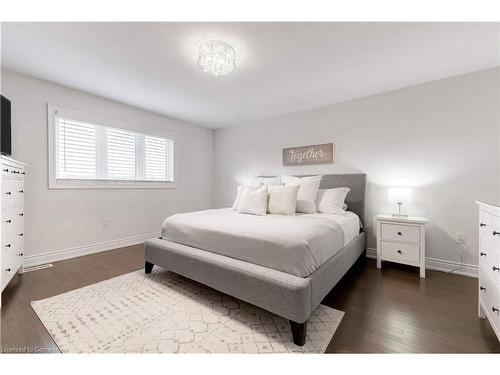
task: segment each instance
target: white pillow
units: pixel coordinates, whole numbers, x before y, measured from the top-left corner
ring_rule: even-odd
[[[299,177],[284,175],[282,177],[283,184],[287,186],[299,186],[299,189],[297,199],[296,211],[304,213],[316,213],[316,200],[319,187],[321,181],[323,176],[322,175],[305,177]]]
[[[345,204],[345,200],[348,193],[351,189],[346,187],[339,187],[341,188],[323,189],[319,190],[316,202],[317,204],[317,211],[321,213],[340,214],[345,214],[345,210],[347,209],[347,205]]]
[[[242,197],[245,192],[248,191],[253,191],[257,189],[262,185],[260,184],[256,186],[250,186],[246,185],[242,186],[238,186],[237,190],[237,194],[233,204],[232,209],[236,211],[239,209],[239,205]]]
[[[268,200],[267,186],[264,185],[259,188],[253,191],[248,190],[244,192],[240,200],[238,212],[243,213],[257,215],[266,215],[267,211],[267,198]]]
[[[274,185],[281,185],[282,181],[281,176],[271,177],[259,177],[257,176],[253,178],[252,185],[259,186],[262,184],[269,185],[267,186]]]
[[[272,185],[268,187],[269,194],[268,201],[268,213],[272,214],[287,215],[295,215],[297,199],[298,189],[299,191],[299,186]]]

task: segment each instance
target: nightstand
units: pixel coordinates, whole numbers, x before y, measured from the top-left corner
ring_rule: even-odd
[[[377,268],[381,268],[381,264],[383,260],[420,267],[420,277],[425,279],[425,225],[429,219],[418,217],[394,217],[391,215],[379,215],[376,217],[377,225]]]

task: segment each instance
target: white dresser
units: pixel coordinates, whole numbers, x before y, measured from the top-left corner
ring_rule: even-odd
[[[420,277],[425,279],[425,225],[429,219],[418,217],[397,217],[390,215],[379,215],[376,217],[377,227],[377,268],[381,268],[383,261],[389,261],[419,267],[420,269]]]
[[[478,312],[480,317],[488,319],[500,341],[500,241],[500,207],[478,201],[479,209],[479,307]]]
[[[5,156],[1,156],[1,225],[1,258],[0,262],[1,272],[1,290],[3,290],[10,281],[16,272],[23,273],[24,245],[24,190],[25,164]]]

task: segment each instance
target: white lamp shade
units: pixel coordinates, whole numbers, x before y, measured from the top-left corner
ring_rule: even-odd
[[[405,203],[411,203],[413,194],[412,189],[407,187],[392,187],[388,189],[388,201],[392,203],[396,203],[400,202]]]

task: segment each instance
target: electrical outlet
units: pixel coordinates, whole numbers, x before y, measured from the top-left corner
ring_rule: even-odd
[[[111,228],[110,227],[110,222],[109,218],[104,218],[102,221],[102,228],[105,229]]]
[[[463,232],[457,232],[456,235],[456,243],[459,244],[465,244],[466,242],[466,234]]]

